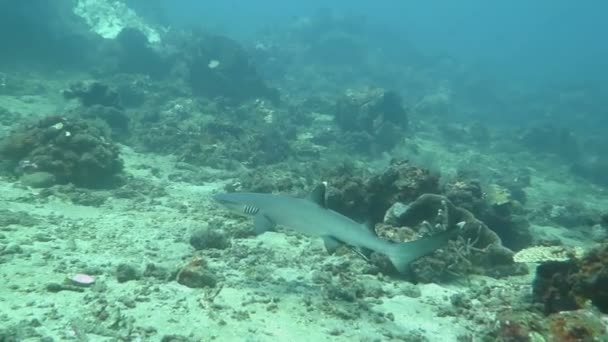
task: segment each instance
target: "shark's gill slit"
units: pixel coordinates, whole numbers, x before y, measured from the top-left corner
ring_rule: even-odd
[[[245,205],[244,209],[244,213],[246,214],[253,215],[258,214],[256,213],[260,210],[256,207],[250,206],[249,205]]]

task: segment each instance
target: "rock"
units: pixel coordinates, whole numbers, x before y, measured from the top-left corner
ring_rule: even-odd
[[[5,255],[19,254],[23,253],[23,249],[17,244],[13,244],[15,243],[7,245],[5,248],[2,249],[0,254]]]
[[[170,277],[170,272],[165,268],[152,263],[148,263],[150,264],[147,264],[143,274],[144,277],[148,277],[155,278],[161,280],[166,280]]]
[[[599,224],[596,224],[591,227],[591,231],[590,233],[591,237],[594,241],[599,242],[605,241],[608,237],[608,227],[603,226]]]
[[[405,282],[398,285],[399,291],[399,293],[411,298],[418,298],[422,295],[421,291],[417,285],[407,282]]]
[[[52,174],[48,172],[35,172],[22,175],[20,178],[21,183],[28,186],[35,188],[47,188],[53,186],[56,182],[56,177]]]
[[[136,280],[140,277],[137,270],[134,266],[127,264],[119,264],[116,270],[116,277],[118,282],[121,283],[128,282],[126,281]]]
[[[230,242],[223,231],[212,229],[207,228],[198,230],[193,233],[190,238],[190,243],[196,250],[209,249],[224,249],[230,246]]]
[[[387,224],[392,225],[396,224],[400,219],[401,216],[405,214],[408,208],[408,206],[407,205],[400,202],[396,202],[388,209],[385,215],[383,222]]]
[[[206,268],[206,263],[193,262],[189,264],[180,270],[176,277],[177,282],[182,285],[192,288],[198,288],[215,287],[217,283],[217,278],[211,271]]]

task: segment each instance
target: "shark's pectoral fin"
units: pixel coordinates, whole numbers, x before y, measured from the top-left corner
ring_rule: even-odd
[[[273,230],[276,224],[265,215],[261,213],[259,213],[254,216],[254,230],[257,235],[261,234],[267,231]]]
[[[367,262],[371,262],[370,261],[371,254],[373,251],[363,247],[351,247],[351,250],[365,261]]]
[[[331,254],[336,253],[334,252],[344,244],[340,241],[330,236],[322,236],[323,239],[325,247],[328,253]]]

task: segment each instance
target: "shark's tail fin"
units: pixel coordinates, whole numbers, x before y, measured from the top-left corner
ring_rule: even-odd
[[[461,229],[458,227],[427,237],[416,240],[403,243],[395,244],[387,254],[387,255],[394,266],[401,274],[407,274],[409,271],[409,264],[414,261],[440,248],[446,244],[448,240],[457,234]]]

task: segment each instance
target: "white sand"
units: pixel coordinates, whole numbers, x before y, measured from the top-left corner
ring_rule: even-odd
[[[222,211],[209,202],[208,195],[222,184],[210,184],[203,186],[170,182],[163,178],[173,170],[171,158],[140,155],[124,147],[123,155],[130,173],[166,189],[169,195],[154,200],[110,199],[100,207],[78,206],[60,198],[40,198],[38,192],[0,179],[0,209],[25,212],[40,221],[32,226],[11,225],[0,228],[0,245],[19,245],[21,252],[1,256],[0,321],[3,327],[31,327],[40,336],[51,336],[57,340],[76,339],[81,333],[93,341],[113,340],[103,332],[125,332],[130,324],[132,340],[160,340],[161,336],[172,334],[187,336],[196,341],[216,340],[225,341],[319,341],[386,340],[386,334],[406,336],[417,331],[433,341],[453,341],[472,324],[449,317],[437,317],[437,308],[450,306],[448,297],[456,289],[431,284],[418,286],[422,294],[418,299],[399,295],[389,298],[357,300],[369,303],[369,309],[363,309],[358,318],[344,319],[319,308],[324,305],[352,311],[355,304],[336,300],[327,304],[320,286],[313,281],[311,275],[327,263],[339,262],[341,257],[326,256],[319,241],[291,234],[268,233],[258,237],[234,240],[231,248],[207,261],[220,277],[221,290],[212,303],[207,299],[214,289],[192,289],[172,281],[167,283],[150,277],[118,284],[113,272],[119,263],[130,263],[142,271],[148,262],[175,270],[192,256],[193,250],[188,243],[189,233]],[[82,292],[65,291],[50,293],[44,287],[50,282],[60,283],[73,273],[98,269],[97,282],[106,284],[103,292],[90,288]],[[230,259],[235,252],[246,248],[270,252],[230,267],[223,259]],[[159,166],[163,177],[159,179],[134,164]],[[269,272],[261,280],[247,271],[254,266]],[[391,290],[400,280],[384,279],[381,287]],[[394,321],[374,319],[378,313],[394,314]],[[97,317],[104,306],[110,318],[99,321]],[[305,299],[312,301],[311,310],[306,310]],[[112,321],[117,319],[121,328],[112,327]],[[145,329],[156,332],[146,338]]]

